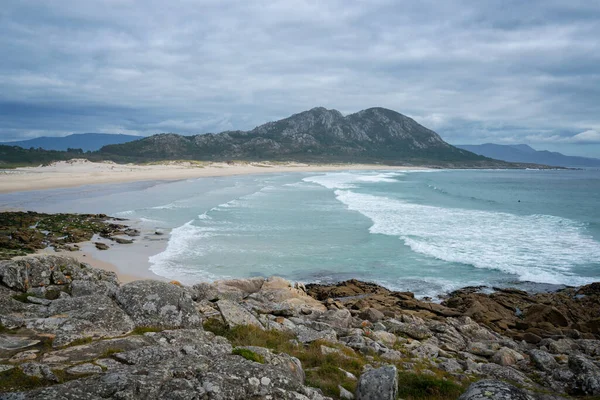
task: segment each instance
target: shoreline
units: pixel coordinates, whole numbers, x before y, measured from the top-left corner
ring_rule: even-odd
[[[215,177],[272,173],[299,172],[322,172],[352,170],[430,170],[431,168],[423,166],[392,166],[377,164],[318,164],[257,162],[249,163],[217,163],[169,162],[147,165],[129,164],[123,165],[105,162],[97,163],[84,160],[70,160],[70,161],[54,163],[48,166],[18,168],[0,173],[0,194],[41,190],[66,188],[94,184],[124,183],[146,181],[171,181],[207,177]]]

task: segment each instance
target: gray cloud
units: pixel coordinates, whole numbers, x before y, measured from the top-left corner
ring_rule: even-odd
[[[6,140],[43,134],[52,135],[91,131],[148,134],[173,131],[185,134],[248,128],[319,105],[347,113],[374,106],[389,107],[410,116],[437,131],[451,143],[524,142],[543,148],[545,143],[571,143],[573,152],[589,153],[596,136],[586,131],[600,132],[600,3],[587,1],[538,0],[529,2],[500,0],[481,2],[472,0],[436,1],[326,1],[293,0],[271,1],[164,1],[153,0],[23,1],[6,0],[0,10],[0,86],[0,135]]]

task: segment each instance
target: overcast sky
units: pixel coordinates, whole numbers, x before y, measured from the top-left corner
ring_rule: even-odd
[[[337,109],[345,114],[376,106],[388,107],[416,119],[451,143],[527,143],[536,148],[558,150],[565,153],[600,157],[600,0],[401,1],[373,0],[264,1],[64,0],[3,0],[0,9],[0,140],[6,141],[41,136],[59,136],[81,132],[125,133],[143,135],[165,132],[190,134],[250,128],[317,106]]]

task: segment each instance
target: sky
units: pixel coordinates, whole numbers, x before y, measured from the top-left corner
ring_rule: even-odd
[[[449,0],[445,1],[331,0],[236,1],[222,0],[101,0],[3,0],[0,12],[0,142],[44,136],[62,136],[73,133],[96,132],[148,135],[163,132],[193,134],[238,129],[244,130],[321,105],[347,114],[371,107],[386,107],[405,114],[439,133],[447,141],[454,144],[527,143],[537,149],[550,149],[568,154],[600,157],[600,1],[594,0]]]

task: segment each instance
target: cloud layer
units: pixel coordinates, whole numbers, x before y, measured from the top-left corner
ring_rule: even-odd
[[[577,149],[600,141],[600,2],[543,0],[525,2],[513,0],[471,1],[345,1],[341,0],[223,1],[94,0],[28,1],[6,0],[0,10],[0,88],[0,133],[2,140],[90,131],[148,134],[160,132],[198,133],[247,128],[319,105],[347,113],[374,106],[388,107],[413,117],[454,143],[512,142],[572,144]]]

